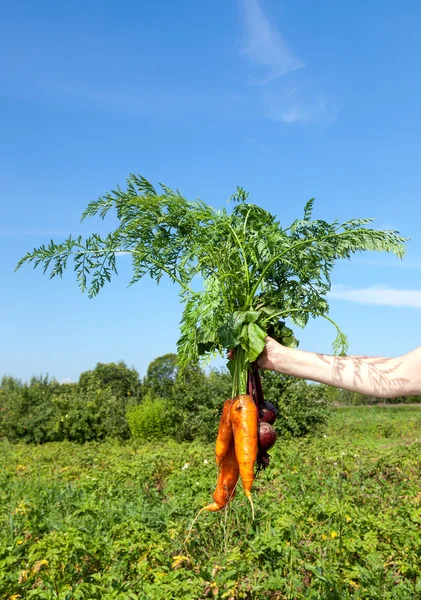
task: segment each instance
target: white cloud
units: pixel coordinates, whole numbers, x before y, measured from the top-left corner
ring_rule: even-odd
[[[271,93],[267,95],[267,117],[274,121],[290,124],[294,124],[298,123],[305,124],[320,122],[327,124],[332,123],[337,115],[329,109],[325,100],[322,96],[315,100],[297,99],[293,98],[289,99],[289,94],[278,91],[277,93]]]
[[[296,106],[294,107],[281,107],[281,108],[278,114],[272,116],[273,120],[278,120],[285,123],[294,123],[302,121],[307,121],[311,113],[308,109],[304,109],[303,107]]]
[[[339,109],[332,105],[332,101],[328,100],[304,69],[307,65],[289,49],[288,44],[264,10],[262,0],[240,0],[244,29],[244,38],[243,53],[247,58],[253,79],[249,79],[248,84],[254,84],[254,90],[249,90],[249,95],[254,99],[259,111],[270,120],[288,125],[298,124],[302,125],[317,124],[323,126],[330,125],[335,121]]]
[[[285,40],[272,24],[262,8],[259,0],[242,0],[242,9],[246,33],[246,39],[243,51],[252,63],[267,68],[267,75],[254,83],[266,84],[275,79],[290,72],[305,67],[304,63],[291,52],[288,48]]]
[[[68,384],[73,383],[71,378],[67,378],[69,377],[63,379],[59,382],[62,384]]]
[[[421,308],[421,290],[413,290],[397,289],[379,285],[365,288],[353,289],[347,288],[343,286],[333,286],[331,291],[328,296],[333,299],[342,300],[364,304],[400,307]]]

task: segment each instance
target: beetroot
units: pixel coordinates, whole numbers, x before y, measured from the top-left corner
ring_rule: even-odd
[[[259,449],[259,451],[257,457],[257,471],[256,475],[260,470],[262,470],[266,469],[269,465],[270,460],[270,456],[269,455],[265,450]]]
[[[263,404],[260,408],[259,411],[259,415],[260,421],[266,422],[267,423],[272,424],[275,422],[277,414],[276,411],[275,407],[270,402],[266,401],[265,400]]]
[[[277,437],[277,433],[273,427],[268,422],[260,421],[258,428],[258,435],[259,447],[263,450],[268,450],[275,444]]]

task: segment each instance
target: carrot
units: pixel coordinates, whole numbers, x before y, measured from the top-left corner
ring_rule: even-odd
[[[219,468],[230,447],[233,437],[230,412],[233,401],[232,399],[227,399],[224,403],[217,436],[215,450],[215,455],[217,465]]]
[[[194,525],[200,515],[205,511],[215,512],[220,510],[229,504],[235,496],[235,491],[239,476],[239,467],[236,455],[234,441],[232,440],[229,448],[222,462],[218,477],[217,484],[213,497],[214,502],[202,508],[198,513],[192,523],[185,541],[187,543]]]
[[[249,500],[251,505],[253,518],[254,518],[254,508],[251,495],[251,490],[254,478],[254,465],[257,457],[258,449],[258,430],[257,425],[258,421],[257,408],[251,396],[243,394],[235,397],[231,409],[231,420],[233,431],[236,455],[243,487],[246,495]]]
[[[235,490],[239,476],[239,467],[235,450],[234,442],[232,441],[227,453],[222,461],[217,483],[216,489],[213,495],[214,502],[208,505],[201,510],[199,514],[204,511],[208,511],[215,512],[225,507],[235,496]]]

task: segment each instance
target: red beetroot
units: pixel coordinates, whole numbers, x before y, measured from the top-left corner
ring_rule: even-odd
[[[261,470],[262,470],[266,469],[269,465],[270,460],[270,456],[269,455],[265,450],[259,449],[259,451],[257,457],[257,473]]]
[[[266,451],[270,449],[275,444],[277,437],[277,433],[273,427],[268,422],[260,421],[258,425],[258,434],[259,448]]]
[[[260,408],[259,411],[259,415],[260,421],[266,422],[267,423],[272,424],[275,422],[277,414],[276,411],[275,407],[270,402],[266,401],[265,400],[263,404]]]

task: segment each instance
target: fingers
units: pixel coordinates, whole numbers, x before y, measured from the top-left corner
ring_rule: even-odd
[[[258,363],[265,358],[267,348],[266,344],[273,343],[275,340],[269,336],[266,336],[265,341],[265,347],[260,355],[257,360],[257,362],[261,368],[265,368]],[[232,349],[227,352],[227,356],[228,360],[233,360],[235,355],[235,351],[236,350]]]

